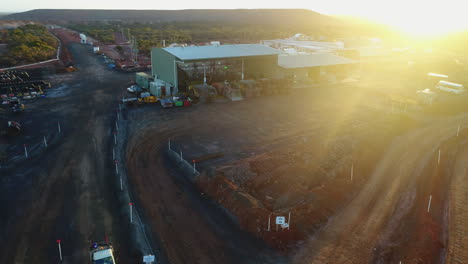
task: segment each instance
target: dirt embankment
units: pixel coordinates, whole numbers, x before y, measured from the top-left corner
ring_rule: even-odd
[[[65,66],[70,65],[71,65],[73,61],[73,57],[68,49],[69,44],[72,43],[80,43],[80,38],[77,32],[72,31],[64,28],[55,28],[50,31],[56,36],[56,37],[60,39],[62,48],[61,47],[60,55],[60,59]]]
[[[326,134],[319,136],[307,132],[289,139],[287,144],[282,144],[278,141],[273,144],[280,144],[267,152],[218,166],[214,173],[203,173],[197,182],[197,186],[219,204],[235,216],[241,228],[264,240],[277,249],[288,251],[298,245],[322,227],[336,211],[349,201],[367,180],[384,149],[394,137],[414,124],[407,117],[386,115],[378,119],[379,113],[369,113],[361,124],[354,126],[345,122],[336,127],[334,135]],[[287,221],[291,214],[291,222],[289,228],[282,228],[275,225],[275,216],[285,216]],[[267,229],[270,218],[270,231]]]

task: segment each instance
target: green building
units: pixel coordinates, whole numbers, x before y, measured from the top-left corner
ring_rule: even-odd
[[[224,79],[230,81],[233,79],[240,80],[246,78],[268,78],[273,77],[277,74],[278,68],[278,55],[283,53],[282,51],[258,44],[238,44],[236,45],[220,45],[200,46],[157,48],[153,48],[151,52],[152,74],[155,78],[165,81],[173,85],[172,93],[176,94],[180,88],[194,82],[216,81],[220,81]]]

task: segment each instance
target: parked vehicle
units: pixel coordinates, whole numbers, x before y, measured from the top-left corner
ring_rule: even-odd
[[[140,87],[137,85],[132,85],[132,86],[127,88],[127,91],[131,93],[136,93],[141,92],[141,87]]]
[[[115,259],[113,255],[113,247],[108,243],[103,242],[101,243],[93,243],[90,248],[90,259],[92,264],[116,264]]]
[[[169,99],[161,99],[159,100],[160,102],[162,107],[165,108],[173,107],[173,102]]]

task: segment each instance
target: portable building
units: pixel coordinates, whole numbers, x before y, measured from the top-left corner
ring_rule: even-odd
[[[146,73],[142,72],[138,72],[137,74],[136,72],[136,84],[145,89],[149,89],[150,85],[150,81],[151,83],[153,81],[153,77],[150,75]]]

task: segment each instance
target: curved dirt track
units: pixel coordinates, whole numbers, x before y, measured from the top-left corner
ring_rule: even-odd
[[[384,233],[398,226],[398,221],[407,213],[414,201],[414,193],[416,188],[414,183],[418,178],[427,176],[421,173],[432,157],[436,155],[439,144],[448,138],[455,135],[457,127],[461,121],[467,121],[466,117],[448,118],[424,128],[416,130],[395,139],[360,192],[346,207],[331,219],[327,225],[312,238],[306,246],[299,251],[293,259],[293,263],[374,263],[372,259],[378,243]],[[396,208],[399,199],[406,200],[401,208]],[[461,224],[456,223],[459,229]]]
[[[468,263],[468,211],[467,207],[468,201],[468,143],[465,141],[457,156],[454,167],[454,172],[450,190],[449,227],[447,256],[445,264],[455,264]]]
[[[242,232],[232,225],[231,221],[200,194],[188,180],[175,168],[171,166],[172,162],[167,158],[165,153],[169,136],[173,137],[188,131],[181,127],[174,128],[169,122],[159,124],[157,129],[140,129],[132,137],[128,144],[127,164],[129,179],[146,217],[150,222],[153,231],[165,255],[160,257],[164,261],[172,264],[193,263],[283,263],[282,258]]]

